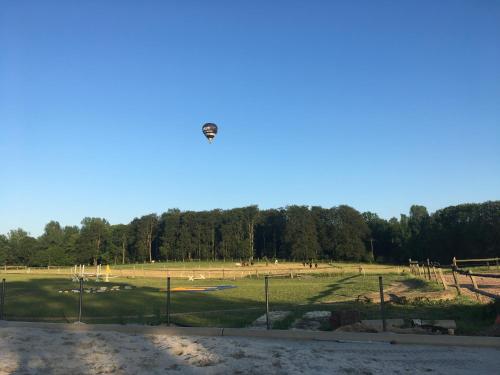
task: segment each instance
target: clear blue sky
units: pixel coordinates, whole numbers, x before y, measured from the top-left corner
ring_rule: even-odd
[[[233,1],[1,1],[0,15],[0,234],[20,226],[37,236],[49,220],[58,220],[64,225],[77,225],[84,216],[106,217],[111,223],[129,222],[133,217],[174,208],[200,210],[257,204],[262,208],[299,204],[333,206],[346,203],[361,211],[371,210],[387,218],[407,212],[411,204],[423,204],[432,211],[453,204],[500,199],[500,1]],[[220,133],[214,144],[209,145],[200,132],[203,122],[219,123]]]

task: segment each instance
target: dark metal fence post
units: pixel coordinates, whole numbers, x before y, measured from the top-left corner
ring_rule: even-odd
[[[266,312],[266,326],[268,331],[271,327],[270,328],[269,313],[269,290],[268,286],[269,282],[269,276],[266,275],[265,278],[265,294]]]
[[[5,319],[4,312],[5,297],[6,291],[6,280],[4,277],[2,280],[2,284],[0,300],[0,320],[4,320]]]
[[[381,311],[382,323],[383,331],[385,332],[387,328],[386,327],[385,309],[384,306],[384,295],[383,284],[383,280],[382,276],[379,276],[379,280],[380,298],[380,305]]]
[[[170,277],[167,277],[167,297],[166,312],[167,326],[171,325],[170,324],[170,297],[171,289],[170,284],[171,280]]]
[[[428,257],[427,259],[427,268],[428,280],[431,281],[431,276],[430,265],[430,261]]]
[[[78,322],[81,323],[82,317],[82,313],[83,295],[83,277],[80,277],[79,280],[80,285],[79,286],[79,307]]]

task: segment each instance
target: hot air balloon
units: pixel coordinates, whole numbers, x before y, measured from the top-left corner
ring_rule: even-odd
[[[213,143],[212,142],[215,137],[217,133],[218,129],[217,125],[213,123],[205,123],[202,128],[202,130],[207,139],[208,139],[209,143]]]

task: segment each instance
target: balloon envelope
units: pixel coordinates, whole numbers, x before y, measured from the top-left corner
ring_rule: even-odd
[[[202,128],[202,130],[204,134],[207,138],[210,143],[212,142],[216,135],[218,131],[218,128],[216,124],[212,123],[205,123]]]

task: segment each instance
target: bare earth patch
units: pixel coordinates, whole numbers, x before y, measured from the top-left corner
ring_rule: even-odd
[[[456,298],[456,293],[452,288],[448,288],[448,290],[436,291],[415,291],[420,281],[419,279],[409,279],[406,280],[394,282],[390,285],[384,288],[384,292],[385,300],[389,302],[403,303],[421,300],[450,300]],[[379,292],[375,292],[359,297],[358,299],[372,302],[376,302],[380,301],[380,296]]]

